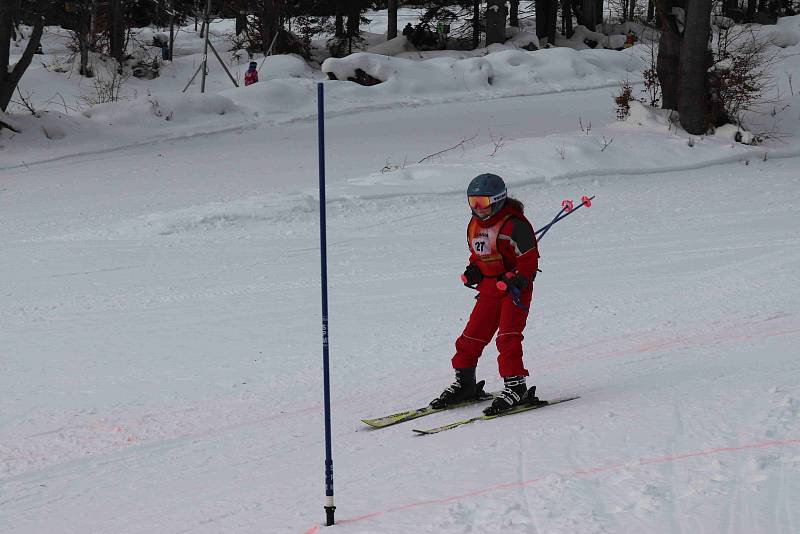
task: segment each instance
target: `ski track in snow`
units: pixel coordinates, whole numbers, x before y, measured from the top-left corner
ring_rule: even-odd
[[[699,531],[709,525],[695,520],[697,501],[702,495],[720,503],[722,515],[713,528],[736,531],[741,525],[757,526],[759,521],[774,521],[786,526],[796,520],[788,503],[793,490],[783,490],[774,477],[787,476],[790,489],[796,485],[799,455],[787,456],[782,449],[792,450],[796,442],[791,439],[798,415],[797,391],[785,394],[780,386],[769,397],[774,399],[767,414],[746,402],[736,401],[736,417],[722,416],[710,427],[708,417],[701,416],[702,409],[721,416],[726,412],[725,404],[736,398],[750,399],[769,392],[739,391],[746,387],[736,373],[726,379],[717,399],[693,393],[702,403],[685,403],[691,397],[671,397],[667,390],[657,388],[645,396],[637,383],[649,373],[672,375],[664,363],[670,359],[676,376],[685,378],[700,371],[696,382],[707,386],[714,383],[714,368],[725,374],[723,363],[731,350],[747,352],[747,347],[777,347],[777,355],[784,343],[796,339],[800,326],[795,309],[785,308],[791,301],[782,281],[792,279],[792,268],[797,265],[797,258],[784,252],[797,242],[787,234],[773,236],[768,239],[736,238],[720,242],[718,235],[691,238],[692,242],[661,240],[661,248],[644,241],[635,241],[627,248],[616,242],[597,244],[583,242],[580,255],[592,254],[598,265],[626,265],[628,271],[603,267],[590,273],[571,251],[570,244],[581,243],[586,229],[612,225],[614,214],[600,210],[585,213],[586,219],[574,219],[572,227],[563,224],[564,240],[551,238],[543,242],[543,257],[555,259],[555,265],[544,264],[529,334],[529,358],[544,390],[552,393],[580,391],[583,396],[580,406],[527,418],[519,416],[490,429],[486,426],[454,431],[450,437],[444,435],[418,447],[442,452],[458,443],[465,432],[479,439],[488,431],[497,436],[483,445],[473,446],[466,461],[475,461],[481,453],[492,457],[508,455],[508,445],[502,437],[503,432],[529,423],[540,423],[538,439],[525,430],[512,437],[511,458],[515,472],[496,468],[480,472],[499,482],[495,485],[467,484],[474,489],[466,493],[437,490],[428,499],[404,502],[395,495],[385,495],[383,508],[364,503],[362,514],[340,511],[340,523],[361,532],[383,531],[396,522],[407,526],[431,523],[430,531],[486,531],[501,514],[506,520],[502,529],[509,532],[556,531],[612,532],[618,530],[613,518],[651,530],[656,523],[665,531]],[[299,459],[320,443],[313,426],[308,429],[305,415],[319,421],[321,408],[315,396],[300,404],[285,402],[286,385],[267,376],[253,377],[245,373],[247,384],[262,382],[253,389],[246,384],[238,384],[243,392],[232,397],[221,388],[204,400],[183,393],[172,402],[139,407],[127,400],[114,407],[59,413],[59,409],[33,409],[14,419],[3,421],[4,484],[12,498],[1,499],[0,506],[17,510],[19,517],[34,526],[41,507],[55,509],[97,497],[96,491],[108,487],[101,481],[110,476],[130,477],[129,468],[143,469],[142,477],[154,475],[149,458],[179,460],[198,459],[181,469],[187,475],[219,472],[219,459],[210,464],[202,459],[220,453],[231,438],[238,442],[239,463],[249,469],[289,458]],[[244,269],[246,273],[258,272],[266,262],[256,258],[226,266],[213,263],[208,265],[193,259],[202,270],[185,271],[177,267],[191,258],[190,249],[198,241],[181,239],[169,246],[152,249],[157,254],[138,267],[128,260],[118,267],[83,269],[47,261],[39,272],[42,280],[52,280],[54,293],[31,293],[32,301],[13,314],[5,307],[3,316],[17,319],[14,329],[22,336],[41,323],[58,338],[66,335],[57,333],[78,323],[106,322],[115,316],[135,318],[138,330],[157,333],[155,325],[168,319],[173,329],[183,330],[195,322],[177,318],[193,310],[204,310],[212,302],[219,308],[234,310],[234,305],[257,310],[260,295],[273,295],[274,302],[300,307],[292,312],[295,318],[315,313],[314,291],[299,281],[305,278],[286,276],[314,272],[302,263],[313,256],[313,246],[300,246],[296,250],[307,251],[284,262],[271,263],[279,272],[261,284],[250,284],[251,275],[229,276]],[[402,217],[415,231],[397,233],[394,244],[378,239],[384,226],[372,220],[364,231],[352,234],[360,225],[352,214],[338,220],[335,216],[331,242],[347,243],[347,247],[332,254],[333,265],[348,268],[347,254],[360,249],[365,265],[358,267],[358,278],[333,276],[333,302],[348,308],[357,300],[374,304],[389,301],[403,314],[414,313],[414,300],[432,290],[435,295],[454,294],[461,303],[457,310],[444,305],[425,314],[416,329],[425,329],[435,335],[441,330],[443,340],[435,345],[447,355],[459,323],[456,319],[468,311],[470,296],[451,290],[446,280],[452,278],[452,265],[458,266],[464,260],[461,246],[452,246],[452,255],[422,269],[385,269],[409,244],[417,241],[419,231],[431,227],[427,217]],[[383,399],[386,385],[393,391],[408,391],[405,385],[414,374],[396,365],[389,365],[388,383],[381,369],[369,371],[362,386],[344,395],[334,395],[334,413],[339,415],[335,443],[347,443],[358,418],[342,415],[362,411],[366,402],[375,413],[398,406],[397,401]],[[637,455],[641,450],[631,446],[645,437],[634,434],[633,441],[618,442],[616,454],[613,445],[603,443],[620,440],[590,422],[596,417],[612,421],[632,415],[624,412],[631,403],[659,413],[653,417],[661,422],[647,431],[667,439],[661,444],[653,443],[664,455]],[[171,531],[214,530],[223,525],[240,525],[245,531],[253,527],[248,521],[238,522],[243,517],[256,517],[267,513],[258,499],[245,499],[244,504],[226,504],[227,512],[214,505],[194,514],[187,511],[173,516],[169,523],[157,523]],[[693,302],[703,304],[697,315],[689,312],[685,318],[669,316],[673,310],[690,311],[678,300],[664,302],[664,308],[651,319],[634,319],[636,311],[644,309],[633,297],[641,300],[648,283],[636,284],[636,275],[643,269],[658,273],[660,282],[652,296],[644,295],[646,304],[650,299],[682,285],[702,289],[694,293]],[[552,328],[552,319],[563,323],[565,332],[579,332],[577,321],[586,321],[584,317],[570,315],[568,311],[577,304],[590,310],[596,292],[601,295],[610,290],[619,291],[633,283],[638,290],[628,295],[624,291],[607,302],[611,311],[618,314],[629,307],[634,314],[625,315],[632,322],[623,329],[610,328],[608,310],[605,319],[599,318],[595,327],[583,322],[588,331],[577,337],[565,337]],[[411,389],[422,403],[447,377],[446,360],[439,353],[424,363],[432,372]],[[383,447],[409,430],[401,425],[397,429],[353,434],[369,436],[374,445],[358,440],[348,447],[369,452],[374,446]],[[775,510],[787,502],[780,518],[777,510],[772,518],[757,517],[759,510],[741,503],[755,497],[750,487],[765,483],[771,501],[762,496],[759,502],[772,502]],[[766,271],[773,273],[761,278],[759,291],[771,296],[759,299],[757,291],[742,288],[729,292],[730,281],[740,279],[742,272]],[[397,339],[389,328],[379,346],[393,353],[417,351],[405,335]],[[154,269],[155,264],[165,279],[152,288],[124,282],[120,277],[134,275],[134,281]],[[540,458],[540,447],[548,442],[563,442],[564,455],[551,466]],[[144,523],[132,529],[124,526],[125,515],[115,520],[102,513],[95,524],[99,530],[137,531]],[[769,305],[750,306],[750,312],[729,310],[720,301],[734,296]],[[61,389],[81,388],[87,378],[68,374],[51,383]],[[728,225],[725,215],[708,218],[697,210],[688,224]],[[89,258],[120,254],[113,242],[85,250]],[[269,446],[255,445],[254,436],[263,439],[262,428],[279,428],[284,438],[269,437]],[[57,259],[72,248],[45,242],[25,245],[37,249],[44,244]],[[570,290],[554,280],[549,290],[546,281],[559,271],[581,290]],[[69,290],[76,296],[70,300],[58,295],[60,284],[65,279],[78,281],[78,285]],[[344,488],[355,484],[347,479],[355,475],[348,452],[344,454]],[[481,366],[488,377],[492,377],[491,346]],[[204,239],[199,243],[235,252],[236,247]],[[87,472],[98,472],[82,484],[84,490],[68,490],[71,485],[87,476]],[[732,220],[749,220],[756,207],[742,213],[732,212]],[[286,403],[280,411],[262,404],[265,394],[279,404]],[[458,242],[461,229],[458,219],[447,232]],[[370,350],[341,348],[337,352],[368,356]],[[215,280],[205,291],[197,291],[198,280]],[[383,288],[380,292],[359,292],[360,287]],[[168,507],[158,506],[154,512],[170,516]],[[165,262],[172,254],[183,259],[182,263]],[[432,423],[449,419],[449,415],[430,417]],[[557,295],[567,290],[572,297],[565,302]],[[608,502],[598,502],[598,491],[609,496]],[[740,417],[750,423],[740,429],[735,421]],[[170,367],[161,365],[175,380],[179,377]],[[341,326],[344,332],[357,330],[346,322]],[[145,391],[159,383],[155,381],[151,387],[145,383],[136,387]],[[79,424],[64,425],[70,414]],[[659,271],[664,262],[672,268],[663,274]],[[707,517],[717,517],[712,505],[707,511]],[[705,365],[698,368],[695,359],[701,355]],[[398,219],[394,213],[381,215],[387,220]],[[11,531],[32,531],[20,524]],[[718,244],[710,247],[702,244],[710,238]],[[430,343],[419,342],[419,347],[430,351]],[[234,318],[240,322],[248,315],[246,311]],[[657,403],[648,400],[649,394],[661,400]],[[207,492],[200,499],[216,499]],[[314,344],[309,340],[309,353],[314,353]],[[185,409],[163,409],[184,404]],[[424,213],[429,203],[416,208]],[[92,491],[86,485],[102,484]],[[286,531],[300,531],[302,524]],[[532,440],[530,452],[523,446]],[[44,497],[59,492],[60,498]],[[596,281],[586,287],[584,279]],[[411,363],[417,367],[421,363],[415,358]],[[673,257],[682,259],[681,263],[673,263]],[[334,325],[331,336],[336,337],[337,329]],[[101,289],[87,293],[91,286]],[[373,320],[383,323],[380,314]],[[781,217],[779,209],[771,217]],[[41,428],[32,433],[25,428]],[[693,450],[691,445],[707,445]],[[630,456],[619,456],[626,449]],[[460,208],[454,205],[451,209],[456,213]],[[410,478],[402,484],[409,488]],[[341,384],[339,391],[350,389]],[[773,378],[756,384],[768,384]],[[647,388],[656,385],[645,381]],[[487,497],[492,504],[485,508]],[[199,377],[188,377],[192,383]],[[313,328],[313,321],[304,321]],[[24,346],[21,337],[18,346]]]
[[[552,487],[573,483],[573,481],[610,473],[623,479],[632,480],[633,472],[651,465],[666,465],[675,470],[675,464],[698,458],[712,457],[711,464],[715,469],[721,466],[727,455],[744,454],[750,452],[800,446],[800,438],[786,440],[744,444],[734,447],[718,447],[702,450],[676,453],[654,458],[638,458],[622,463],[607,464],[581,468],[571,472],[554,474],[481,488],[468,493],[449,496],[432,500],[412,502],[369,513],[361,516],[341,519],[337,522],[345,525],[373,520],[388,514],[398,513],[418,508],[441,505],[451,506],[454,515],[473,516],[474,510],[468,511],[463,504],[449,504],[454,502],[471,500],[492,493],[518,489],[523,495],[526,488],[548,483]],[[653,511],[663,499],[654,486],[645,483],[645,487],[641,489],[636,502],[630,505]],[[764,469],[763,462],[770,456],[762,455],[762,460],[751,460],[744,462],[749,470],[757,472],[750,481],[755,482],[765,480],[764,476],[757,473]],[[570,527],[583,529],[588,526],[585,518],[578,518]],[[525,525],[521,532],[535,532],[535,524]],[[599,526],[595,529],[591,528],[581,531],[594,532],[603,532],[607,530]],[[728,482],[725,478],[717,475],[716,482]],[[465,520],[461,516],[455,523],[461,525]],[[472,527],[467,527],[466,532],[479,531]],[[315,526],[306,532],[317,531]],[[737,504],[746,506],[746,502],[738,502]],[[504,530],[511,525],[502,525]],[[751,526],[758,529],[758,523]],[[512,504],[509,509],[517,509]]]

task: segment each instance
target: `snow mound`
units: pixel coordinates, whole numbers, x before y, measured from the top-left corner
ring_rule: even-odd
[[[441,92],[467,92],[502,89],[509,90],[535,87],[552,91],[583,88],[614,83],[634,72],[641,70],[642,60],[631,53],[602,50],[589,50],[580,52],[567,48],[555,48],[533,52],[505,49],[484,56],[459,59],[447,57],[440,57],[423,61],[365,53],[358,53],[342,58],[329,58],[322,65],[323,72],[334,75],[339,81],[357,77],[359,70],[382,82],[370,89],[377,91],[410,94]]]
[[[395,56],[402,53],[412,52],[416,51],[416,49],[406,36],[401,35],[393,39],[375,45],[368,48],[367,52],[375,54],[379,54],[389,56]]]
[[[113,102],[96,106],[84,112],[84,116],[104,123],[131,126],[136,125],[145,126],[156,121],[168,121],[174,123],[195,124],[214,120],[219,116],[240,113],[238,106],[230,99],[219,94],[202,94],[198,95],[186,94],[150,94],[122,104]]]
[[[310,79],[319,77],[318,72],[311,68],[308,64],[301,56],[294,54],[286,54],[284,55],[275,55],[269,56],[259,61],[259,78],[262,82],[267,80],[301,78]]]
[[[800,44],[800,16],[793,16],[779,19],[776,25],[765,26],[751,25],[757,36],[767,39],[772,45],[782,48],[792,47]]]

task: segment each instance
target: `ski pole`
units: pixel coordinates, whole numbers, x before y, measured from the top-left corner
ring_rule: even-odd
[[[540,241],[550,228],[556,223],[562,220],[582,206],[591,207],[591,202],[595,197],[594,195],[590,197],[584,195],[581,198],[581,203],[575,208],[572,200],[566,200],[562,201],[562,208],[552,221],[534,233]]]

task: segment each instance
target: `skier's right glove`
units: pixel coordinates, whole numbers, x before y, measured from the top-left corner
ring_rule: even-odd
[[[472,287],[475,286],[481,282],[483,278],[483,275],[479,268],[476,264],[470,264],[461,276],[461,279],[464,285],[468,287]]]

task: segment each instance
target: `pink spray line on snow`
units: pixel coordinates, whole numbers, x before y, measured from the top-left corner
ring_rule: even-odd
[[[630,469],[641,466],[665,463],[693,458],[711,456],[724,453],[732,453],[750,450],[771,448],[795,445],[800,445],[800,437],[795,439],[775,440],[730,447],[719,447],[691,452],[639,459],[637,463],[618,463],[585,468],[566,473],[556,475],[566,478],[574,478],[615,471],[626,468]],[[338,520],[336,524],[343,524],[354,523],[379,517],[394,512],[398,512],[421,507],[449,503],[501,490],[529,486],[543,481],[553,474],[549,474],[524,481],[499,484],[462,494],[417,502],[396,506],[347,519]],[[321,525],[317,524],[303,533],[314,534],[319,531]]]

